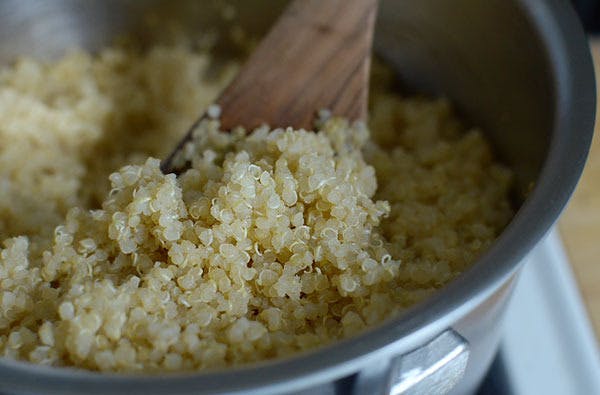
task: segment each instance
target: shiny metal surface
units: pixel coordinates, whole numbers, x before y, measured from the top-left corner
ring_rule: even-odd
[[[465,339],[453,330],[449,329],[421,347],[364,369],[356,376],[352,385],[352,395],[371,395],[375,394],[388,395],[422,395],[435,394],[444,395],[449,393],[455,388],[462,378],[466,370],[470,352],[469,344]]]
[[[595,103],[593,70],[585,38],[568,3],[561,0],[458,0],[450,2],[445,0],[382,0],[375,45],[379,53],[394,64],[406,88],[428,93],[444,93],[456,103],[458,108],[472,124],[482,126],[492,140],[499,155],[515,169],[518,183],[515,199],[520,211],[488,252],[454,282],[428,300],[405,313],[357,337],[296,357],[222,372],[144,377],[137,376],[103,375],[81,371],[40,367],[9,360],[0,360],[0,393],[55,394],[127,394],[240,393],[271,394],[276,393],[345,394],[350,392],[354,384],[369,383],[376,394],[392,358],[418,349],[451,327],[470,343],[470,356],[464,376],[451,394],[471,393],[477,386],[494,355],[499,337],[499,320],[507,301],[512,282],[524,258],[555,221],[579,178],[591,140]],[[165,39],[169,30],[148,28],[144,21],[147,8],[158,8],[158,21],[177,19],[192,32],[226,28],[227,22],[214,17],[210,10],[217,2],[180,1],[56,0],[0,0],[0,62],[7,62],[22,54],[47,58],[55,57],[74,45],[95,50],[128,31],[142,40]],[[265,30],[282,7],[283,2],[265,0],[253,2],[238,0],[240,20],[248,29],[259,33]],[[227,55],[236,51],[227,44],[219,47]]]
[[[467,341],[453,330],[447,330],[425,345],[411,352],[395,358],[391,365],[389,395],[423,395],[435,393],[441,395],[448,394],[459,382],[465,373],[469,356],[469,346]]]

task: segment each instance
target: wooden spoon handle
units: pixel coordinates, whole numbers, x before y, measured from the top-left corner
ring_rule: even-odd
[[[288,127],[312,129],[316,111],[325,108],[331,110],[332,114],[354,119],[366,119],[371,46],[377,5],[377,0],[294,0],[262,41],[236,78],[225,90],[217,101],[221,108],[221,123],[224,131],[240,125],[250,129],[266,123],[272,127]]]
[[[221,108],[221,130],[228,130],[241,125],[249,130],[266,123],[273,128],[290,126],[311,131],[317,110],[328,109],[332,114],[355,120],[366,118],[371,47],[377,4],[377,0],[294,0],[287,8],[233,81],[223,92],[216,102]],[[160,165],[164,174],[183,170],[174,166],[175,159],[184,146],[191,140],[193,131],[204,118],[199,118],[175,149]]]

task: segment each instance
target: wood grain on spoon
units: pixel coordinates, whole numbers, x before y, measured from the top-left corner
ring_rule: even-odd
[[[266,124],[273,128],[290,126],[297,128],[312,129],[317,110],[328,109],[333,114],[353,120],[366,118],[371,47],[377,4],[377,0],[293,0],[283,13],[233,81],[223,92],[216,102],[221,108],[221,129],[228,130],[240,126],[250,129]],[[163,162],[163,171],[170,172],[173,154]],[[175,153],[189,140],[196,123],[179,145]]]

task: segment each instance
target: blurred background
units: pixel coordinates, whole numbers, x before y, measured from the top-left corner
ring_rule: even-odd
[[[587,164],[577,189],[559,222],[559,229],[580,287],[581,292],[587,308],[598,339],[600,339],[600,140],[597,114],[595,134]],[[590,45],[594,61],[597,79],[600,74],[600,0],[572,0],[573,3],[590,38]]]
[[[600,1],[596,0],[571,0],[576,9],[587,31],[591,33],[600,33]]]

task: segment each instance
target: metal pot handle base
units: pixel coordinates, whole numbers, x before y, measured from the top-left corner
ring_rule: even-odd
[[[463,376],[466,369],[470,351],[468,342],[453,329],[449,329],[444,332],[426,344],[408,353],[393,358],[380,364],[376,364],[358,374],[354,383],[353,394],[358,395],[387,394],[397,395],[448,394]]]

